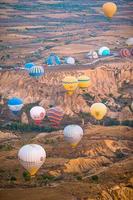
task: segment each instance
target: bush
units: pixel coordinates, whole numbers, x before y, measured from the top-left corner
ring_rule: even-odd
[[[82,176],[78,175],[77,174],[76,178],[79,182],[80,181],[82,180]]]
[[[18,179],[14,176],[11,176],[10,181],[12,181],[12,182],[17,180]]]
[[[9,151],[13,149],[13,147],[9,144],[1,144],[0,146],[0,150],[3,151]]]
[[[30,172],[24,171],[23,173],[23,177],[25,181],[30,181],[31,177],[29,173]]]
[[[97,175],[92,176],[91,178],[94,182],[98,182],[99,179]]]
[[[119,149],[115,152],[116,154],[116,158],[121,159],[125,157],[125,154],[122,153],[120,149]]]

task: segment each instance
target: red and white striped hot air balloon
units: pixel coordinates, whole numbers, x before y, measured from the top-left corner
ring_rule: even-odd
[[[62,109],[60,107],[56,106],[57,107],[53,107],[47,110],[47,116],[49,120],[51,123],[52,127],[58,128],[60,124],[62,119],[63,119],[64,113]]]
[[[125,48],[126,49],[121,49],[120,52],[120,56],[123,57],[130,57],[131,55],[130,51],[129,50]]]

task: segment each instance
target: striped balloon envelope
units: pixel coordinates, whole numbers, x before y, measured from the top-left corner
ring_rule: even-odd
[[[131,55],[130,51],[129,50],[125,48],[126,49],[121,49],[120,52],[120,56],[123,57],[130,57]]]
[[[130,48],[130,53],[133,57],[133,48],[131,50]]]
[[[30,76],[36,78],[38,78],[44,75],[44,68],[41,66],[34,66],[30,68],[29,73]]]
[[[64,114],[63,110],[59,107],[53,107],[47,110],[47,116],[49,120],[51,123],[52,127],[58,128],[60,124],[62,119],[63,119]]]

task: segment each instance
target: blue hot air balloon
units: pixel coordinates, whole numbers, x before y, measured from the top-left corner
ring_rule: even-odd
[[[61,64],[61,60],[60,59],[56,54],[52,53],[51,53],[47,60],[47,65],[60,65]]]
[[[27,63],[25,64],[25,68],[26,70],[30,70],[31,68],[31,67],[35,66],[35,64],[31,62],[32,63]]]
[[[23,100],[19,98],[14,97],[10,99],[9,99],[7,104],[8,104],[9,109],[11,110],[13,114],[17,115],[21,110],[23,106]]]
[[[44,68],[41,66],[34,66],[29,70],[29,74],[31,77],[38,78],[44,75]]]

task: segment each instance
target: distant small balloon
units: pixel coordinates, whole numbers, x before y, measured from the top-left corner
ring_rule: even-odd
[[[41,66],[34,66],[30,68],[29,73],[30,76],[36,78],[38,78],[44,75],[44,68]]]
[[[125,48],[126,49],[121,49],[120,52],[120,56],[123,57],[130,57],[131,55],[130,51],[129,50]]]
[[[84,75],[83,75],[79,77],[78,76],[78,80],[79,84],[78,83],[79,88],[84,89],[88,88],[91,84],[91,81],[89,77]]]
[[[117,5],[115,3],[111,2],[106,2],[105,4],[104,2],[102,9],[104,13],[105,16],[109,18],[112,18],[115,14],[117,10]]]
[[[132,38],[128,38],[126,41],[126,44],[129,46],[133,46],[133,37],[130,37]]]
[[[32,67],[36,65],[33,63],[26,63],[25,65],[25,69],[29,71],[31,68]]]
[[[106,56],[110,55],[110,49],[107,47],[101,47],[98,52],[99,55],[102,56]]]

